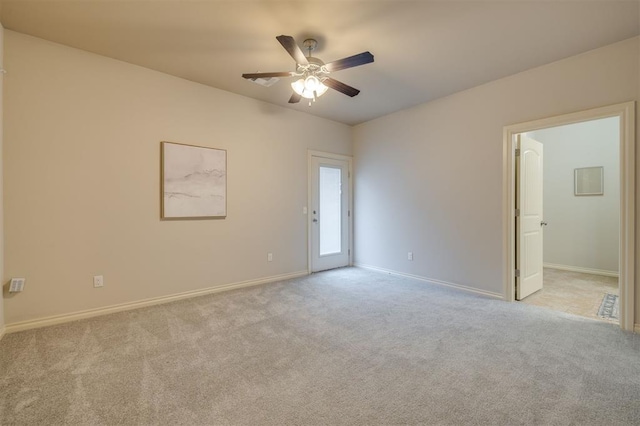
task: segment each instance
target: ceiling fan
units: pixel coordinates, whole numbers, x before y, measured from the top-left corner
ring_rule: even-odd
[[[293,37],[285,35],[275,37],[296,62],[296,71],[287,72],[250,73],[241,75],[243,78],[254,80],[260,78],[283,77],[300,77],[290,85],[294,92],[288,102],[297,104],[302,98],[309,99],[309,105],[330,88],[352,97],[358,95],[361,91],[328,76],[333,72],[373,62],[375,57],[368,51],[325,64],[322,60],[311,56],[311,52],[317,47],[317,41],[313,39],[305,39],[302,46],[309,51],[307,58],[295,41]]]

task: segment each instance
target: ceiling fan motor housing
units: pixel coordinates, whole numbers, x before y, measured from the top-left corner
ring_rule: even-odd
[[[297,64],[297,72],[302,78],[306,78],[310,76],[314,76],[322,81],[329,73],[325,66],[324,62],[318,58],[312,57],[311,56],[307,58],[309,64],[305,65]]]
[[[308,65],[297,64],[297,68],[298,72],[313,71],[320,71],[325,65],[325,64],[321,59],[314,57],[309,56],[311,57],[307,57],[307,59],[309,63]],[[329,73],[326,69],[322,72]]]

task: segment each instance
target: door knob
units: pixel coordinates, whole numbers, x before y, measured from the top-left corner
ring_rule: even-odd
[[[547,226],[548,224],[547,222],[543,221],[541,221],[540,224],[540,226]]]
[[[315,218],[313,220],[314,223],[319,221]]]

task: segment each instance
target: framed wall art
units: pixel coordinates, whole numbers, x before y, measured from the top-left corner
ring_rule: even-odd
[[[227,177],[226,150],[168,142],[161,142],[161,219],[193,219],[226,218],[226,183]]]
[[[589,167],[585,168],[576,168],[574,171],[574,185],[575,183],[574,194],[577,196],[582,196],[603,195],[604,188],[603,175],[603,167]]]

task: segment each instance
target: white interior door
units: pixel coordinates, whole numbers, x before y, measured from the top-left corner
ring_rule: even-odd
[[[520,274],[516,276],[516,299],[520,300],[543,288],[543,149],[543,144],[523,135],[518,135],[517,146],[520,154],[516,156],[516,207],[519,211],[516,221],[516,267]]]
[[[311,210],[309,215],[311,230],[311,271],[315,272],[349,265],[350,256],[349,237],[349,164],[347,160],[311,156]]]

